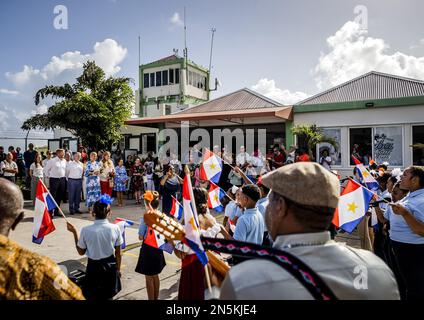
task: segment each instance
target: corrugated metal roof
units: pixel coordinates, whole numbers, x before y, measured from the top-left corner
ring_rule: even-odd
[[[254,109],[269,108],[282,107],[283,105],[262,95],[247,88],[244,88],[237,91],[215,99],[204,103],[200,105],[194,106],[177,113],[175,114],[189,114],[196,113],[232,111],[239,110],[247,110]]]
[[[372,71],[335,87],[299,102],[298,105],[322,104],[344,102],[371,100],[420,96],[424,96],[424,81],[413,79]]]
[[[151,62],[147,64],[151,64],[156,63],[169,61],[174,60],[178,60],[182,58],[182,57],[179,56],[175,54],[168,56],[152,62]]]

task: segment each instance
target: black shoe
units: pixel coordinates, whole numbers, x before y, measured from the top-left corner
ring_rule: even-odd
[[[77,214],[81,214],[83,213],[79,210],[76,210],[75,213]]]
[[[70,215],[74,215],[76,213],[72,212],[69,212]]]

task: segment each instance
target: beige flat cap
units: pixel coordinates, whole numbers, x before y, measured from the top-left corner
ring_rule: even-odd
[[[309,162],[301,162],[287,165],[286,165],[263,176],[262,181],[263,185],[271,189],[275,192],[296,203],[303,205],[322,206],[322,207],[337,208],[340,191],[340,184],[337,176],[330,172],[322,166],[317,163]]]

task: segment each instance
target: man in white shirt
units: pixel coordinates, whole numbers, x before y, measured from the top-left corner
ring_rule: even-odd
[[[17,164],[13,161],[13,154],[9,152],[6,156],[6,160],[0,162],[0,170],[3,174],[3,178],[4,178],[12,182],[15,182],[15,177],[18,172],[18,168]]]
[[[243,169],[247,166],[251,159],[250,160],[250,155],[246,152],[245,151],[245,147],[243,146],[240,147],[240,152],[236,157],[236,162],[237,166]]]
[[[46,159],[42,160],[43,172],[44,178],[43,176],[44,182],[47,188],[49,188],[49,178],[46,174],[46,168],[48,163],[52,158],[52,154],[50,150],[47,150],[46,155]]]
[[[51,194],[55,200],[58,206],[60,206],[61,201],[65,199],[66,185],[66,167],[67,163],[64,157],[65,153],[63,149],[57,149],[56,152],[56,157],[47,162],[46,173],[49,178],[50,190]],[[54,211],[54,216],[60,216],[57,207]]]
[[[80,162],[81,156],[80,152],[76,152],[73,157],[73,161],[67,162],[66,172],[66,176],[68,185],[69,199],[69,213],[72,215],[76,213],[81,214],[81,212],[79,209],[81,199],[83,171],[84,171],[82,162]]]

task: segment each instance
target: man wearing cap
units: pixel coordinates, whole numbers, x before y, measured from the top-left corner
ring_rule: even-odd
[[[271,189],[265,216],[266,226],[274,242],[273,247],[291,253],[315,271],[333,292],[338,299],[399,299],[398,287],[392,272],[383,261],[371,252],[351,247],[332,241],[328,229],[338,204],[339,192],[339,182],[337,177],[317,163],[297,163],[282,167],[262,177],[262,184]],[[281,299],[308,300],[313,298],[307,289],[282,267],[271,261],[263,259],[255,259],[246,261],[232,268],[227,275],[221,287],[220,299]]]

